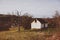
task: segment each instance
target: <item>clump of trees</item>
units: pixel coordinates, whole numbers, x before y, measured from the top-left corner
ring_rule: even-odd
[[[55,27],[58,27],[59,29],[60,25],[60,13],[57,11],[55,11],[55,15],[53,16],[53,20],[55,21],[53,21],[55,25]]]
[[[31,28],[31,25],[30,24],[32,19],[32,15],[31,15],[27,13],[26,12],[23,16],[22,14],[22,25],[23,25],[25,29],[27,29]]]
[[[21,26],[25,28],[25,29],[29,29],[30,27],[31,20],[33,16],[32,15],[28,13],[24,13],[22,16],[20,11],[19,13],[18,9],[15,13],[13,11],[12,14],[8,13],[7,15],[1,14],[0,14],[0,21],[1,23],[0,24],[2,24],[6,25],[4,24],[10,25],[8,27],[13,27],[17,26],[18,27],[18,31],[20,31],[20,28]],[[0,27],[3,26],[3,25],[0,25]],[[2,18],[3,16],[3,19],[1,19]],[[15,14],[16,14],[16,15],[15,16]],[[7,22],[7,20],[8,20],[8,21]],[[4,23],[2,23],[2,22],[3,22]],[[6,26],[4,26],[4,27],[5,27]],[[8,29],[9,29],[10,28],[8,28]]]
[[[21,15],[21,12],[19,13],[19,11],[17,11],[17,16],[19,17],[17,18],[17,24],[18,24],[18,31],[20,31],[20,28],[22,26],[24,29],[29,29],[30,27],[31,20],[33,16],[27,13],[25,13],[25,14]],[[20,15],[19,15],[20,14]]]

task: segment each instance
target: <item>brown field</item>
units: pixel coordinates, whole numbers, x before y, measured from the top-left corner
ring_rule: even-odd
[[[54,29],[50,28],[43,30],[36,31],[28,30],[22,30],[19,32],[18,33],[17,28],[10,28],[10,30],[8,31],[4,31],[0,32],[0,40],[60,40],[60,32]]]

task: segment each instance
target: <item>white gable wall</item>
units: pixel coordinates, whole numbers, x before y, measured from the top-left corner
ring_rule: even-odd
[[[33,21],[31,24],[31,29],[41,29],[41,24],[37,19],[37,22]]]
[[[31,29],[40,29],[46,27],[48,27],[48,23],[46,23],[42,24],[38,19],[36,23],[35,20],[31,23]]]

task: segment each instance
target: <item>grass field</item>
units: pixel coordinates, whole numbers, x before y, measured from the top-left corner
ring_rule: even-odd
[[[54,30],[49,28],[50,29],[46,29],[42,31],[41,30],[37,31],[28,30],[26,31],[24,30],[19,32],[18,33],[17,28],[13,28],[8,31],[4,31],[0,32],[0,40],[60,40],[60,36],[59,33],[60,35],[59,31],[57,34],[55,30],[55,33]]]

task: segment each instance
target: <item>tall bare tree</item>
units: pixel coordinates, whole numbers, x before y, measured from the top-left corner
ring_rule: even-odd
[[[19,11],[17,11],[18,21],[17,20],[18,24],[18,33],[20,31],[21,21],[21,11],[19,14]]]
[[[60,27],[60,14],[57,10],[54,16],[53,15],[54,21],[54,22],[56,25],[56,27]]]

